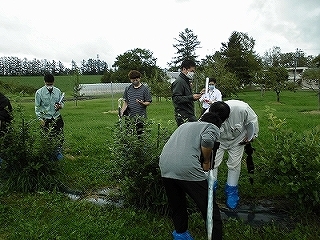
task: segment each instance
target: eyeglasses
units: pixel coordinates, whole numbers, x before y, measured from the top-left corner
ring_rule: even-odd
[[[133,81],[141,78],[139,77],[135,77],[137,78],[132,78],[129,80]]]

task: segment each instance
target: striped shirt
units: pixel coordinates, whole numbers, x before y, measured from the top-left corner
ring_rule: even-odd
[[[140,87],[136,88],[135,89],[132,83],[131,85],[126,88],[124,92],[123,98],[124,98],[128,105],[129,111],[129,116],[133,117],[138,115],[139,116],[147,117],[146,110],[147,106],[137,103],[136,100],[137,99],[141,100],[145,102],[152,102],[152,97],[148,88],[142,84],[141,85]]]

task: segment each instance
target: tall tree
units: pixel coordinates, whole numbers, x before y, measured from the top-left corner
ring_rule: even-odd
[[[264,67],[279,67],[281,64],[281,48],[277,46],[273,46],[272,49],[270,49],[264,53],[264,56],[262,58],[262,62]]]
[[[320,68],[320,53],[319,55],[315,57],[312,61],[312,63],[316,66],[314,67]]]
[[[71,62],[71,74],[76,74],[78,71],[79,73],[79,69],[76,62],[73,60]]]
[[[131,70],[136,70],[142,73],[145,77],[150,78],[155,74],[155,72],[159,70],[156,64],[157,58],[153,57],[153,52],[149,51],[151,50],[137,48],[135,49],[126,51],[126,52],[116,57],[116,60],[112,66],[115,68],[113,75],[111,77],[111,82],[124,82],[128,81],[127,73]]]
[[[312,65],[312,60],[315,58],[311,56],[307,56],[306,53],[301,50],[297,49],[295,52],[281,53],[281,51],[280,47],[275,46],[272,48],[265,52],[263,57],[262,58],[263,66],[266,67],[283,67],[287,68],[300,67],[311,67]]]
[[[168,65],[169,65],[169,69],[170,71],[174,71],[178,70],[179,67],[181,62],[186,59],[190,59],[196,62],[197,63],[199,63],[197,59],[198,57],[195,52],[197,48],[201,48],[200,45],[200,41],[198,41],[198,37],[194,34],[192,30],[186,28],[184,31],[179,33],[179,38],[173,38],[178,42],[172,46],[177,50],[176,55]]]
[[[78,102],[78,101],[81,96],[80,91],[82,88],[82,86],[80,82],[80,75],[79,71],[76,70],[74,73],[74,82],[73,95],[75,102],[76,107]]]
[[[203,58],[199,68],[205,76],[206,77],[213,77],[216,79],[217,83],[217,87],[221,92],[224,98],[225,97],[229,97],[233,94],[237,94],[240,88],[240,84],[238,79],[237,78],[234,73],[229,72],[227,68],[226,67],[226,63],[225,59],[222,58],[220,52],[217,51],[214,55],[208,55],[204,60]],[[203,86],[204,88],[204,84],[203,82]]]
[[[66,72],[66,68],[62,62],[60,60],[58,63],[59,75],[61,75],[65,73]]]
[[[228,70],[236,75],[239,80],[242,84],[248,84],[252,82],[255,72],[259,71],[261,67],[259,58],[256,54],[254,50],[255,40],[251,37],[249,37],[247,33],[243,33],[234,31],[229,38],[229,41],[226,43],[222,43],[221,52],[222,57],[226,59],[226,66]]]
[[[277,102],[280,102],[280,93],[285,89],[286,89],[288,82],[288,71],[283,67],[270,67],[265,70],[261,79],[267,88],[271,88],[272,89],[276,92],[277,98]]]

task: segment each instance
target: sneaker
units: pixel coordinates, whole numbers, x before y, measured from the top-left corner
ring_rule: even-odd
[[[63,158],[63,154],[60,152],[58,152],[56,156],[57,161],[58,160],[62,160]]]
[[[178,233],[174,230],[172,234],[173,235],[173,239],[176,240],[194,240],[190,233],[188,232],[190,231],[187,231],[183,233]]]
[[[238,186],[230,186],[226,184],[225,189],[226,196],[227,198],[226,203],[227,207],[231,209],[235,209],[237,206],[239,202],[239,201]]]

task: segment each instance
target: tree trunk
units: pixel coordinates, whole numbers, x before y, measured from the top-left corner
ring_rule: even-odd
[[[277,91],[276,93],[277,95],[277,102],[280,102],[280,92]]]

